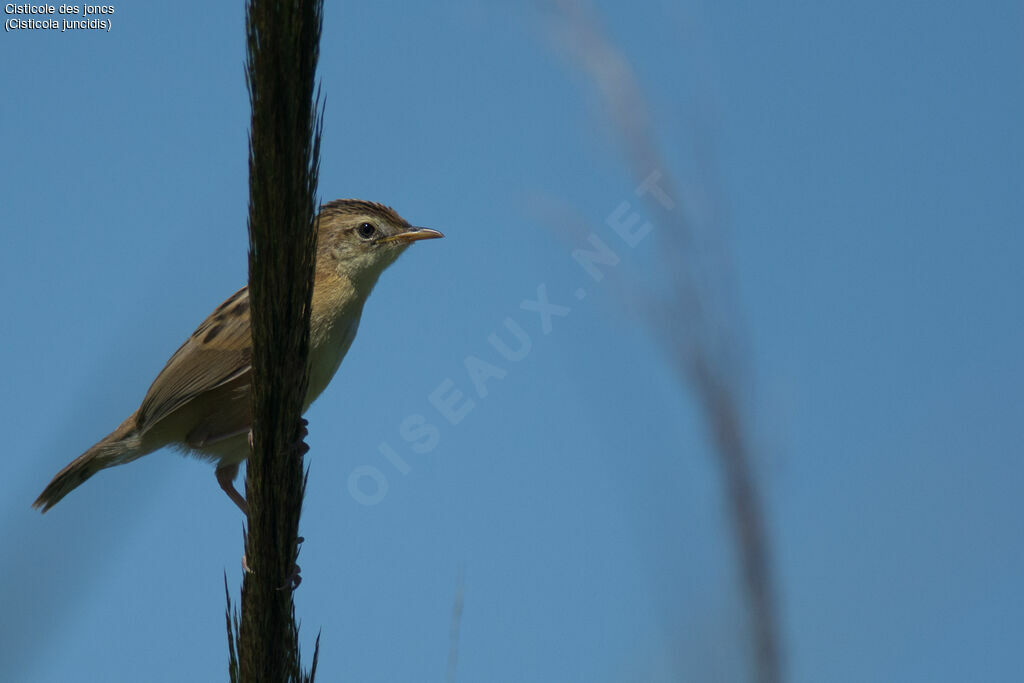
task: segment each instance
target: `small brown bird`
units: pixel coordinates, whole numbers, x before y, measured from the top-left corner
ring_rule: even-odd
[[[252,351],[248,291],[245,287],[220,304],[172,356],[148,390],[139,408],[111,433],[61,470],[32,505],[44,513],[100,469],[127,463],[168,445],[217,463],[216,476],[221,488],[246,513],[246,503],[233,484],[241,463],[249,456],[251,359]],[[368,201],[345,199],[322,205],[318,220],[318,242],[310,326],[309,381],[303,412],[322,392],[333,377],[355,337],[363,306],[381,273],[414,241],[443,237],[437,230],[413,227],[389,207]]]

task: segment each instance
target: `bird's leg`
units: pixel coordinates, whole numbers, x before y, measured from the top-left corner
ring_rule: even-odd
[[[302,579],[300,574],[301,568],[297,563],[294,563],[292,572],[283,586],[279,587],[278,590],[282,590],[289,589],[294,591],[301,583]],[[304,418],[300,418],[300,434],[296,446],[300,454],[304,455],[309,450],[309,446],[304,442],[305,437],[308,436],[308,421]],[[297,539],[297,544],[302,544],[305,538],[300,535]]]
[[[239,463],[219,466],[216,470],[216,478],[221,488],[246,516],[248,516],[248,510],[246,501],[242,495],[237,491],[234,485],[234,481],[239,471]]]
[[[286,580],[285,584],[277,588],[278,591],[288,589],[293,591],[302,583],[302,578],[300,574],[302,568],[295,562],[291,575]]]
[[[230,472],[225,472],[222,480],[221,469],[217,469],[218,480],[225,491],[247,515],[247,506],[245,501],[234,488],[233,482],[238,470],[238,465],[234,465]],[[301,568],[298,564],[294,562],[292,571],[284,584],[276,590],[295,589],[302,583]],[[304,418],[300,418],[300,435],[296,446],[303,455],[310,449],[304,442],[304,438],[308,435],[308,421]],[[242,567],[245,572],[252,573],[248,565],[246,557],[243,553]],[[254,448],[253,432],[249,429],[248,440],[250,450]],[[296,543],[300,544],[304,542],[304,537],[299,536]]]

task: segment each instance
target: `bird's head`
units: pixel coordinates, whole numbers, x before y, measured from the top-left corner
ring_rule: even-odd
[[[323,204],[319,215],[317,268],[347,278],[355,284],[366,282],[372,287],[378,276],[414,241],[444,237],[442,233],[431,229],[412,226],[392,209],[381,204],[361,200],[343,199]]]

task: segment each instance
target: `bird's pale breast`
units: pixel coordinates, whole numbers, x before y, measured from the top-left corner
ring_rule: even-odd
[[[361,314],[361,310],[351,315],[339,317],[318,343],[315,333],[311,340],[309,382],[304,410],[324,391],[336,372],[355,338]]]

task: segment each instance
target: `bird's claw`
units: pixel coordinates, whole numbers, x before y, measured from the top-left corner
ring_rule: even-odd
[[[296,562],[293,566],[292,572],[286,580],[285,584],[275,590],[283,590],[287,589],[294,590],[302,583],[301,568]],[[244,553],[241,562],[242,568],[245,573],[254,574],[253,570],[248,565],[246,556]],[[302,544],[305,539],[301,535],[296,540],[297,544]]]
[[[293,591],[301,584],[302,580],[300,573],[302,568],[298,564],[294,564],[291,575],[287,578],[285,584],[277,588],[278,591],[289,589]]]

